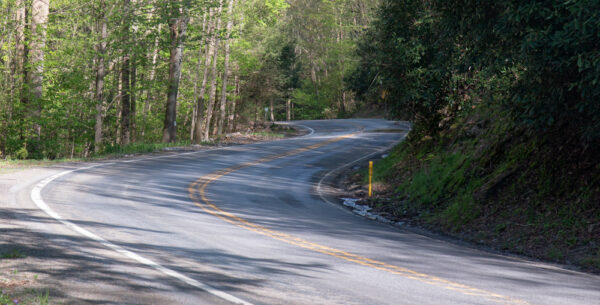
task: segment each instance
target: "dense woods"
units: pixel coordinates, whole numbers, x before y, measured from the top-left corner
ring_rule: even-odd
[[[499,0],[493,1],[395,0],[0,0],[0,159],[46,159],[86,157],[117,151],[121,148],[146,143],[197,144],[216,141],[231,133],[255,130],[269,121],[343,118],[365,113],[412,121],[413,127],[405,141],[392,150],[387,158],[376,163],[375,181],[384,185],[369,205],[402,221],[412,222],[497,248],[600,270],[600,0]]]
[[[190,0],[168,1],[142,0],[9,0],[0,2],[0,120],[0,151],[3,158],[44,158],[85,157],[135,143],[177,142],[196,143],[213,140],[226,133],[249,130],[266,120],[329,118],[342,116],[356,109],[356,102],[351,91],[344,86],[344,77],[356,64],[355,40],[370,21],[374,2],[361,0],[312,0],[308,1],[260,0]]]
[[[362,61],[355,73],[350,75],[350,85],[361,97],[386,103],[394,116],[406,116],[434,137],[442,126],[444,118],[463,110],[484,105],[498,105],[509,113],[512,119],[540,131],[559,128],[569,134],[574,133],[585,143],[597,142],[600,137],[600,92],[598,85],[600,81],[600,1],[396,1],[384,0],[378,10],[377,17],[360,43],[359,53]]]
[[[600,270],[600,89],[600,2],[595,0],[556,1],[417,1],[383,0],[370,26],[358,43],[359,63],[354,73],[348,74],[347,85],[355,91],[358,98],[387,107],[389,115],[411,120],[415,124],[406,141],[394,149],[390,157],[376,165],[377,180],[386,185],[378,198],[370,203],[373,207],[407,221],[478,243],[550,260],[575,264],[593,270]]]

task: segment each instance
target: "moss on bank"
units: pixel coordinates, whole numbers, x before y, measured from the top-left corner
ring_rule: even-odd
[[[437,138],[411,133],[407,140],[395,148],[388,157],[376,163],[374,181],[385,184],[388,191],[379,194],[372,202],[373,206],[398,218],[480,244],[551,261],[578,265],[587,270],[600,272],[600,149],[596,146],[580,144],[577,138],[563,137],[569,132],[533,131],[517,126],[500,111],[489,108],[480,108],[467,113],[442,130]]]

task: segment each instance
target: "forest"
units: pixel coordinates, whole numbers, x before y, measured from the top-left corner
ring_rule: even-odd
[[[406,140],[393,150],[390,157],[376,164],[376,179],[382,185],[379,197],[369,203],[375,208],[408,222],[479,244],[543,259],[572,264],[591,270],[600,271],[600,0],[470,1],[424,1],[382,0],[369,27],[357,42],[358,66],[345,79],[357,99],[373,104],[384,104],[389,116],[410,120],[414,125]]]
[[[0,121],[0,153],[3,158],[30,159],[87,157],[136,143],[200,143],[215,140],[227,133],[252,130],[265,121],[343,117],[355,110],[357,103],[351,90],[345,86],[344,78],[357,64],[356,40],[370,22],[376,2],[360,0],[310,1],[258,0],[189,0],[169,1],[147,0],[0,0]]]
[[[375,163],[376,197],[366,201],[375,209],[401,220],[499,249],[560,262],[568,262],[596,271],[600,270],[600,0],[501,0],[489,1],[467,0],[170,0],[0,0],[0,159],[52,159],[96,156],[138,143],[198,144],[217,141],[229,133],[252,131],[274,121],[357,117],[365,114],[413,123],[409,135],[384,158]]]

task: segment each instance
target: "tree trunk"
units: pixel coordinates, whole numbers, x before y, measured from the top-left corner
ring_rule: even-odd
[[[211,135],[213,136],[213,137],[217,135],[218,123],[218,119],[216,116],[219,110],[219,106],[217,102],[218,92],[215,92],[215,101],[214,105],[213,114],[215,114],[215,118],[212,123]],[[222,77],[222,73],[219,73],[217,79],[221,79]]]
[[[216,16],[214,16],[214,10],[209,10],[208,23],[205,42],[205,59],[203,75],[202,81],[199,94],[197,98],[197,104],[198,112],[197,110],[195,137],[195,143],[198,144],[202,141],[203,137],[203,125],[206,126],[205,122],[203,118],[204,112],[205,101],[204,97],[206,92],[206,86],[208,78],[209,67],[211,62],[212,56],[212,52],[214,52],[214,47],[212,43],[212,35],[215,35],[213,30],[215,26],[216,20]],[[200,61],[198,64],[198,71],[200,68]]]
[[[169,70],[169,80],[167,101],[162,141],[167,143],[176,141],[176,108],[178,91],[181,72],[181,65],[183,57],[183,50],[188,21],[188,17],[184,15],[182,6],[179,6],[177,14],[177,18],[169,18],[169,24],[171,43]]]
[[[105,54],[107,34],[107,25],[104,13],[105,9],[105,4],[104,0],[100,0],[100,4],[97,29],[100,40],[96,46],[97,58],[96,78],[95,87],[95,95],[94,99],[96,103],[95,125],[94,150],[95,154],[100,152],[102,140],[102,135],[104,98],[103,93],[104,87],[105,65]]]
[[[270,118],[271,122],[274,122],[275,120],[274,115],[274,111],[273,109],[274,105],[273,98],[270,98]]]
[[[200,44],[198,52],[198,58],[195,76],[194,83],[194,94],[193,101],[195,104],[193,108],[191,128],[190,129],[190,141],[194,142],[194,135],[196,131],[196,123],[199,122],[198,117],[199,106],[198,99],[199,98],[198,93],[198,84],[200,76],[200,70],[203,56],[203,46]],[[202,31],[202,35],[205,35],[206,26],[207,22],[207,13],[205,10],[203,16]]]
[[[222,5],[223,1],[220,0],[218,12],[216,17],[217,19],[217,23],[215,33],[211,38],[214,52],[213,57],[211,77],[211,88],[209,94],[209,103],[207,108],[206,121],[204,133],[204,140],[209,140],[209,129],[212,117],[215,100],[215,96],[217,87],[216,81],[217,71],[218,47],[218,43],[217,34],[220,30],[221,22]]]
[[[151,97],[152,87],[145,90],[145,98],[146,96],[142,117],[143,124],[141,133],[142,141],[145,142],[145,132],[147,128],[147,116],[150,109],[150,103]],[[154,85],[156,70],[156,65],[158,56],[159,46],[159,35],[156,36],[154,43],[154,48],[152,54],[152,64],[149,77],[149,81],[150,87]],[[157,30],[159,34],[161,32],[162,24],[159,24]]]
[[[235,85],[235,95],[231,102],[230,112],[228,120],[228,133],[235,132],[235,125],[234,127],[235,121],[236,101],[237,97],[239,94],[239,79],[237,75],[236,75],[234,79]]]
[[[121,145],[128,145],[130,142],[130,114],[131,110],[130,101],[130,39],[130,11],[131,9],[130,0],[123,0],[124,17],[123,24],[123,54],[121,72]]]
[[[289,97],[286,103],[286,120],[289,121],[291,120],[291,100]]]
[[[346,92],[344,89],[342,92],[342,96],[340,108],[340,112],[343,118],[344,117],[346,116]]]
[[[130,113],[131,109],[130,102],[130,66],[129,55],[124,55],[121,70],[121,145],[128,145],[130,142]]]
[[[39,118],[41,113],[41,105],[43,78],[43,73],[44,51],[46,36],[46,28],[49,12],[49,0],[32,0],[32,7],[31,30],[32,39],[30,43],[31,48],[30,55],[30,61],[32,70],[30,74],[30,79],[31,97],[33,97],[35,101],[35,105],[32,105],[34,118],[39,122]],[[38,137],[41,135],[41,126],[37,122],[34,126],[34,130]]]
[[[122,140],[121,135],[121,130],[122,132],[121,125],[122,111],[121,98],[122,86],[121,69],[117,68],[118,64],[118,58],[113,65],[115,73],[114,80],[116,84],[116,89],[117,95],[115,98],[116,103],[115,107],[116,107],[117,118],[115,126],[116,129],[115,134],[116,135],[115,139],[116,143],[120,145]]]
[[[25,32],[28,15],[28,8],[24,0],[16,0],[15,4],[16,8],[15,17],[15,24],[16,28],[15,35],[15,55],[13,67],[14,71],[12,90],[15,97],[17,96],[23,107],[27,107],[28,101],[27,97],[28,93],[26,90],[25,82],[27,81],[27,56],[28,51]],[[19,130],[20,138],[24,139],[24,131],[26,127],[23,123],[23,113],[17,110],[14,114],[14,120],[17,122],[21,122]]]
[[[261,106],[257,100],[255,107],[255,113],[254,124],[253,129],[255,129],[257,125],[260,118]]]
[[[23,0],[17,0],[15,4],[16,8],[15,21],[16,26],[15,47],[15,51],[14,68],[13,75],[17,79],[14,84],[15,90],[22,90],[23,83],[26,79],[26,72],[24,68],[27,55],[26,53],[25,32],[26,23],[27,15],[27,8]],[[18,79],[20,75],[22,78]]]
[[[30,61],[29,56],[30,44],[31,36],[26,34],[30,10],[28,6],[28,1],[24,0],[20,0],[20,5],[17,12],[17,18],[20,24],[18,27],[16,48],[18,60],[17,61],[18,71],[21,77],[17,84],[20,96],[20,102],[26,110],[29,107],[30,91],[27,86],[29,79],[29,72],[30,68],[29,61]],[[25,125],[20,128],[21,138],[24,138],[25,129],[30,128]],[[29,114],[22,113],[24,115],[29,116]]]
[[[136,103],[136,88],[137,68],[135,60],[135,52],[132,57],[134,58],[130,63],[131,70],[130,89],[130,110],[131,108],[130,117],[130,142],[136,142],[136,114],[137,110]]]
[[[231,36],[231,33],[233,25],[233,12],[234,0],[229,0],[228,7],[228,21],[226,31],[225,49],[224,70],[222,81],[222,87],[220,109],[220,115],[217,134],[220,135],[222,134],[225,120],[226,113],[227,91],[227,84],[228,74],[230,73],[229,68],[230,46],[229,40]]]

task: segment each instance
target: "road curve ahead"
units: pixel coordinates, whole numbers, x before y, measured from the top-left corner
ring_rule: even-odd
[[[73,248],[84,257],[102,265],[102,271],[94,270],[94,277],[76,276],[88,272],[86,263],[74,276],[79,281],[91,281],[106,297],[95,303],[246,304],[600,304],[600,278],[544,264],[492,254],[421,235],[354,215],[338,205],[325,201],[316,186],[327,173],[355,161],[381,158],[381,151],[402,140],[408,127],[406,123],[377,120],[349,120],[301,121],[292,123],[309,129],[310,135],[297,138],[197,152],[94,164],[88,168],[62,172],[42,180],[30,189],[32,202],[48,214],[48,220],[41,224],[52,239]]]

